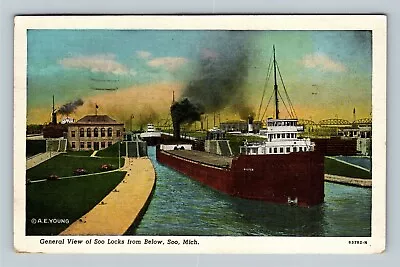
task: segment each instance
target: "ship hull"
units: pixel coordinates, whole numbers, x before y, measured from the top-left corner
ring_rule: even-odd
[[[141,139],[146,142],[148,146],[155,146],[159,144],[160,144],[161,138],[159,137],[142,137]]]
[[[323,155],[317,152],[293,153],[285,155],[242,155],[232,160],[231,166],[227,167],[214,166],[206,163],[178,156],[170,152],[161,150],[157,147],[156,157],[159,162],[176,170],[203,184],[216,190],[230,195],[236,197],[278,203],[309,207],[320,204],[324,201],[324,159]]]

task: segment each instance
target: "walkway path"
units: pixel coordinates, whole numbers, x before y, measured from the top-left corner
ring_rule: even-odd
[[[91,157],[96,157],[96,155],[98,151],[99,150],[95,150],[90,156]]]
[[[27,159],[26,162],[26,170],[27,170],[36,166],[60,154],[62,152],[45,152],[33,156]]]
[[[372,187],[372,179],[368,179],[356,178],[347,177],[335,175],[325,174],[325,181],[330,182],[342,184],[349,185],[364,187]]]
[[[126,158],[124,167],[121,169],[128,172],[123,181],[98,204],[86,214],[72,224],[59,235],[123,235],[133,223],[140,219],[140,212],[144,209],[147,202],[152,193],[155,183],[155,172],[151,162],[148,158]]]
[[[113,170],[101,172],[92,173],[79,175],[68,176],[60,177],[56,180],[70,179],[75,178],[82,178],[92,176],[105,174],[115,172],[120,171],[120,169],[115,169]],[[38,180],[29,181],[29,183],[35,183],[46,182],[48,181],[47,177],[46,179],[42,179]]]

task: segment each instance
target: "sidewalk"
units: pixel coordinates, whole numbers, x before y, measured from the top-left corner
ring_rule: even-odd
[[[27,159],[26,162],[26,170],[27,170],[36,166],[60,154],[62,152],[45,152],[33,156]]]
[[[121,169],[128,172],[123,181],[113,190],[98,204],[86,214],[72,224],[59,235],[123,235],[133,223],[138,217],[145,205],[152,192],[155,185],[155,172],[151,162],[148,158],[126,158],[124,167]]]

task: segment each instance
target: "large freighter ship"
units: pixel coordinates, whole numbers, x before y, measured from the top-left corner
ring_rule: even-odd
[[[278,97],[278,87],[276,77],[276,62],[274,49],[273,65],[274,73],[275,118],[266,119],[266,129],[262,130],[257,136],[262,137],[263,141],[251,142],[244,142],[240,148],[240,155],[234,157],[228,141],[224,139],[225,133],[216,129],[209,132],[205,144],[206,152],[193,150],[191,145],[177,144],[169,145],[163,144],[157,147],[156,157],[159,162],[168,166],[214,189],[236,197],[308,207],[322,203],[324,199],[324,156],[319,152],[314,150],[315,144],[308,139],[299,139],[298,132],[302,127],[297,125],[297,118],[279,119]],[[252,135],[252,125],[249,119],[248,133]]]

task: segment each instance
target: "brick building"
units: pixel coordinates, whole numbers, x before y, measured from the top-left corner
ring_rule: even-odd
[[[88,115],[73,123],[68,124],[68,133],[67,137],[68,143],[68,149],[73,151],[92,150],[100,150],[106,148],[119,141],[122,141],[123,137],[124,129],[124,124],[118,122],[106,115]]]

